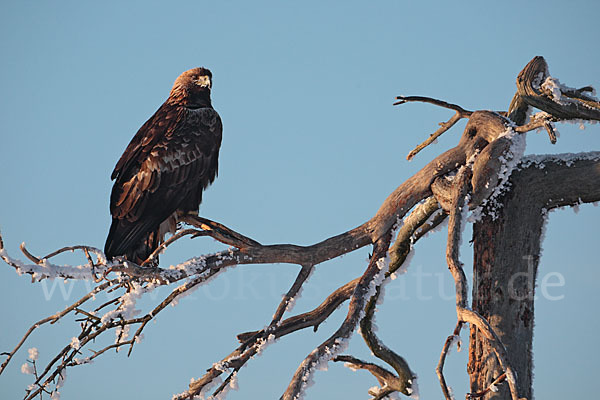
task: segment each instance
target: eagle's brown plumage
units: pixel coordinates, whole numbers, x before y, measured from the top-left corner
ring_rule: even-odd
[[[219,115],[212,107],[210,97],[212,73],[206,68],[194,68],[183,73],[176,80],[168,98],[155,113],[138,131],[117,163],[111,177],[115,181],[110,198],[110,211],[112,215],[112,222],[105,246],[105,254],[110,258],[121,256],[138,264],[142,263],[161,243],[166,232],[175,230],[178,215],[198,211],[204,189],[214,181],[218,168],[218,156],[222,135],[222,124]]]

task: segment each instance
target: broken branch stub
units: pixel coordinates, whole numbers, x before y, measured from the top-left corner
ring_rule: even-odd
[[[559,84],[557,80],[547,81],[550,77],[548,66],[544,58],[540,56],[536,56],[527,64],[517,77],[517,92],[513,98],[509,111],[509,117],[519,125],[524,123],[523,113],[527,106],[535,107],[550,114],[558,120],[569,120],[576,119],[600,121],[600,101],[584,93],[594,91],[590,86],[579,89],[575,89]],[[549,90],[552,85],[554,90]]]

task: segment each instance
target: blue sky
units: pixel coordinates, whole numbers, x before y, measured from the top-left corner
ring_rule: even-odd
[[[0,226],[7,249],[15,257],[22,240],[38,255],[66,245],[85,244],[102,247],[110,221],[108,206],[111,170],[135,131],[163,103],[177,74],[196,66],[210,67],[214,76],[213,103],[225,123],[219,177],[205,195],[200,214],[225,224],[261,242],[310,244],[358,225],[371,217],[388,194],[429,160],[456,143],[464,124],[459,125],[409,163],[404,156],[453,113],[426,105],[391,106],[396,94],[433,96],[472,109],[506,110],[515,89],[515,76],[534,55],[544,55],[553,75],[570,86],[600,85],[597,28],[600,6],[591,1],[493,2],[378,1],[366,2],[200,1],[157,2],[3,1],[0,5],[0,160],[2,200]],[[129,359],[123,354],[108,354],[91,365],[69,370],[61,399],[99,399],[111,396],[164,399],[187,388],[187,383],[236,347],[235,334],[267,325],[280,297],[295,278],[295,265],[239,266],[160,315]],[[565,285],[549,287],[536,304],[534,391],[539,398],[579,397],[595,393],[598,351],[594,334],[600,327],[597,284],[599,280],[597,237],[600,209],[587,204],[577,213],[564,209],[550,214],[539,275],[561,274]],[[452,281],[444,263],[445,230],[419,242],[408,274],[387,285],[387,297],[377,316],[381,338],[403,356],[419,376],[422,398],[441,397],[434,369],[444,340],[454,327]],[[32,323],[64,307],[85,291],[85,283],[32,284],[3,263],[0,267],[0,351],[10,350]],[[285,337],[242,370],[232,399],[279,397],[300,361],[336,328],[345,314],[343,306],[316,334],[309,330]],[[293,312],[306,311],[318,303],[332,290],[362,273],[369,248],[319,266]],[[318,372],[307,398],[364,399],[375,381],[367,372],[355,372],[332,364],[327,372]],[[574,125],[559,125],[559,143],[550,145],[545,134],[529,134],[527,153],[543,154],[600,150],[600,128],[594,124],[581,131]],[[77,333],[71,320],[34,333],[26,347],[38,347],[43,362]],[[27,354],[24,348],[0,378],[0,398],[18,398],[31,379],[18,371]],[[208,238],[177,244],[160,260],[168,265],[223,248]],[[452,352],[447,369],[449,381],[459,398],[468,389],[465,352]],[[350,353],[370,360],[360,337],[353,338]],[[471,250],[466,243],[462,259],[470,268]],[[81,263],[74,255],[62,262]],[[148,298],[147,307],[161,300]]]

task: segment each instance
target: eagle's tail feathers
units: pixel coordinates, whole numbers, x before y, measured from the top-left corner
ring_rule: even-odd
[[[145,261],[158,247],[161,242],[161,236],[158,228],[153,229],[157,222],[151,221],[133,223],[120,219],[113,219],[107,240],[105,245],[104,252],[109,260],[117,256],[125,256],[125,258],[139,265]],[[156,257],[152,264],[154,265],[158,264],[158,258]]]

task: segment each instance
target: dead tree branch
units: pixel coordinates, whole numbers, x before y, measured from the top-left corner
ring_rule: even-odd
[[[569,88],[550,76],[544,59],[536,56],[519,74],[516,93],[507,112],[469,111],[455,104],[420,96],[398,97],[399,103],[423,102],[454,110],[456,114],[408,155],[409,159],[465,117],[468,121],[457,146],[441,154],[399,186],[386,199],[373,217],[358,227],[309,246],[286,244],[264,245],[217,222],[193,215],[186,216],[184,222],[194,228],[180,230],[139,266],[122,259],[108,260],[100,250],[87,246],[65,247],[39,259],[22,245],[21,250],[32,265],[9,257],[0,235],[0,257],[20,274],[30,274],[35,282],[48,278],[93,279],[99,286],[66,309],[33,324],[0,367],[0,374],[36,328],[48,322],[53,323],[73,312],[82,315],[79,334],[38,373],[36,366],[34,386],[26,393],[26,400],[51,391],[50,386],[68,367],[86,363],[110,350],[128,346],[130,355],[147,324],[166,308],[229,267],[245,264],[297,263],[301,268],[296,279],[280,303],[266,329],[239,334],[240,346],[189,385],[188,390],[174,398],[187,399],[205,393],[225,371],[228,377],[213,391],[212,396],[222,395],[229,384],[234,381],[240,368],[276,339],[307,327],[317,328],[343,302],[350,299],[346,317],[335,333],[311,352],[299,366],[282,398],[287,400],[299,398],[318,365],[332,360],[342,349],[359,324],[365,341],[375,356],[392,366],[395,372],[350,356],[340,356],[335,359],[373,372],[382,388],[371,393],[377,400],[397,391],[408,395],[412,393],[415,376],[404,359],[380,341],[372,329],[375,307],[382,283],[401,268],[414,242],[447,217],[440,207],[450,213],[446,259],[456,285],[457,326],[444,344],[437,370],[444,397],[451,397],[443,375],[443,368],[448,350],[464,324],[468,323],[482,335],[492,349],[505,375],[513,400],[518,400],[517,380],[504,344],[488,321],[478,313],[469,309],[466,277],[459,259],[458,247],[467,203],[471,209],[480,210],[498,196],[521,158],[520,135],[534,129],[546,129],[553,144],[556,140],[553,122],[565,120],[600,120],[600,102],[589,94],[591,87],[577,89]],[[316,265],[372,244],[373,254],[362,276],[349,282],[332,293],[314,310],[283,319]],[[185,236],[200,237],[208,236],[233,248],[216,253],[190,259],[171,268],[149,266],[157,255]],[[171,284],[175,287],[162,301],[140,317],[136,316],[135,301],[158,287]],[[76,358],[84,349],[108,331],[117,332],[117,340],[82,360]],[[77,266],[57,266],[49,261],[61,253],[82,250],[86,262]],[[100,292],[110,293],[114,298],[93,309],[90,301]],[[392,233],[403,219],[404,224],[391,248]],[[543,110],[526,123],[531,106]],[[473,389],[471,397],[484,396]]]
[[[389,233],[374,244],[373,254],[365,272],[358,282],[351,298],[346,318],[336,332],[309,354],[297,369],[289,385],[282,397],[283,400],[296,400],[308,384],[315,369],[322,363],[326,363],[338,353],[345,348],[346,342],[354,331],[363,314],[368,299],[381,284],[389,267],[385,262],[391,237]]]
[[[365,309],[365,315],[360,322],[360,333],[374,356],[382,360],[394,368],[397,375],[388,373],[383,384],[380,380],[380,394],[386,392],[397,391],[409,396],[414,393],[416,376],[411,370],[406,360],[383,343],[373,331],[374,314],[376,309],[376,304],[380,301],[381,289],[379,286],[369,300]],[[412,248],[413,243],[417,240],[414,234],[418,228],[424,225],[429,218],[439,209],[439,205],[435,197],[430,197],[405,219],[394,243],[389,252],[390,264],[388,275],[394,274],[403,264]]]
[[[466,277],[459,258],[459,247],[462,229],[463,216],[466,211],[466,201],[469,189],[470,168],[464,166],[456,176],[453,194],[453,207],[450,213],[448,232],[448,244],[446,254],[448,266],[455,280],[456,292],[456,308],[458,321],[454,336],[458,334],[463,323],[469,323],[481,331],[486,337],[493,349],[502,367],[505,371],[513,400],[519,400],[515,373],[509,363],[506,350],[502,342],[486,320],[477,313],[468,308],[468,298]],[[438,373],[443,392],[447,400],[453,399],[443,377],[443,361],[449,348],[447,339],[438,367]]]
[[[375,388],[369,389],[369,394],[373,396],[373,400],[378,399],[382,399],[394,392],[402,390],[398,389],[404,385],[400,382],[398,382],[399,378],[388,370],[375,364],[363,361],[352,356],[346,355],[335,356],[332,361],[337,362],[344,362],[347,367],[354,370],[359,369],[363,369],[369,371],[377,380],[380,385],[380,389]]]
[[[575,89],[562,85],[555,79],[550,76],[548,66],[543,57],[537,56],[530,61],[519,74],[517,78],[517,91],[511,103],[509,110],[509,118],[519,125],[523,125],[528,107],[535,107],[550,114],[558,120],[574,120],[600,121],[600,101],[584,94],[590,92],[594,89],[590,86],[580,89]]]
[[[219,362],[214,364],[202,377],[192,382],[187,391],[178,395],[177,399],[186,399],[199,394],[224,372],[229,368],[236,372],[252,358],[261,351],[268,342],[302,329],[312,327],[316,331],[321,322],[328,318],[340,305],[351,297],[360,279],[356,278],[336,290],[325,299],[322,304],[313,310],[287,319],[276,325],[270,324],[267,329],[239,334],[238,338],[243,344]],[[419,239],[413,236],[416,230],[423,225],[432,226],[442,221],[427,223],[428,219],[438,208],[437,202],[434,198],[430,198],[422,204],[416,207],[410,215],[405,218],[399,230],[395,245],[390,252],[391,260],[389,270],[384,277],[387,279],[400,268],[411,247],[411,243],[415,242]],[[404,242],[404,246],[398,247],[400,242]],[[277,311],[282,309],[281,303]]]
[[[438,106],[456,111],[455,115],[448,121],[440,123],[440,128],[430,135],[429,138],[420,144],[407,155],[407,160],[410,160],[423,149],[429,145],[435,142],[436,139],[455,125],[460,120],[464,118],[469,118],[473,112],[464,109],[458,105],[449,103],[444,101],[427,97],[417,96],[399,96],[395,98],[400,101],[394,103],[394,105],[399,105],[411,102],[423,102],[433,104]]]

